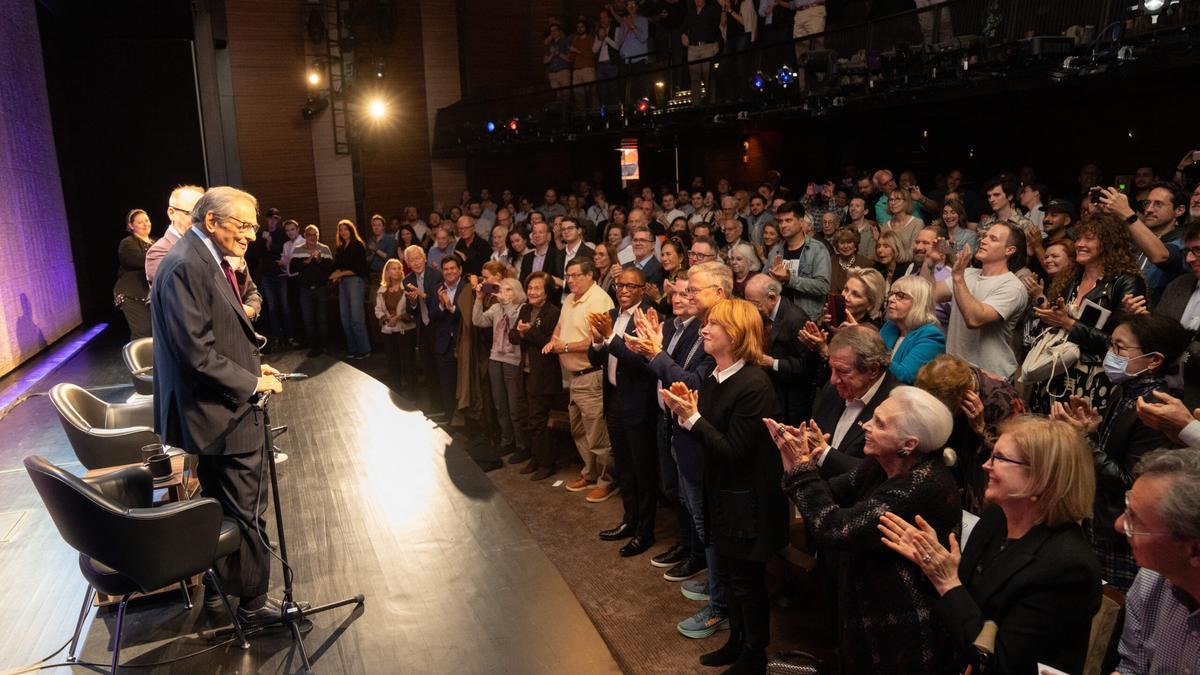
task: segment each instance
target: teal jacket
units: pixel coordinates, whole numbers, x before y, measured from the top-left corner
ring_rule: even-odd
[[[920,368],[929,361],[945,352],[945,337],[937,323],[930,323],[911,330],[892,355],[890,370],[897,379],[907,384],[913,384]],[[880,333],[888,349],[892,350],[899,339],[899,328],[891,321],[887,321],[881,329]]]

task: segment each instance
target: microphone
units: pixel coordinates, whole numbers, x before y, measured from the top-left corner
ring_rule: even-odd
[[[302,373],[294,372],[292,373],[280,373],[275,376],[277,380],[281,381],[298,380],[307,379],[309,375]]]

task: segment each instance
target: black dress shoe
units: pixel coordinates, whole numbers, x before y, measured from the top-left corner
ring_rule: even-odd
[[[683,550],[681,544],[676,544],[668,550],[653,557],[650,562],[653,566],[663,568],[669,568],[674,566],[686,559],[687,555]]]
[[[707,562],[702,558],[699,560],[688,558],[675,565],[664,573],[663,578],[668,581],[675,582],[683,581],[693,577],[707,569]]]
[[[528,474],[536,472],[539,468],[535,461],[529,461],[525,466],[520,469],[519,474]]]
[[[619,554],[623,557],[630,557],[638,555],[648,550],[653,544],[653,540],[640,538],[636,536],[619,549]]]
[[[623,523],[613,528],[599,532],[599,539],[606,541],[615,541],[627,538],[633,537],[634,533],[632,525]]]
[[[266,623],[282,619],[282,601],[275,598],[268,598],[261,607],[251,610],[239,606],[236,612],[239,621],[246,624],[255,624]],[[302,612],[311,609],[311,604],[306,602],[299,602],[299,606]]]
[[[512,465],[525,463],[531,459],[531,455],[529,451],[524,449],[515,449],[508,458],[507,462]]]
[[[708,667],[725,666],[735,664],[738,660],[743,650],[743,637],[735,631],[731,631],[728,641],[720,648],[714,651],[703,654],[699,658],[700,664]]]
[[[543,480],[555,474],[554,468],[542,467],[534,471],[530,478],[531,481],[538,481]]]

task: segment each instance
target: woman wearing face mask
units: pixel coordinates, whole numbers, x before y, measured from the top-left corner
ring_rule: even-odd
[[[1144,424],[1137,415],[1136,405],[1139,397],[1153,398],[1153,391],[1166,391],[1165,375],[1178,360],[1189,342],[1189,335],[1176,320],[1156,314],[1130,316],[1113,330],[1103,362],[1104,373],[1113,384],[1103,418],[1085,398],[1073,396],[1066,402],[1054,402],[1051,412],[1055,418],[1069,423],[1092,441],[1097,483],[1097,491],[1089,534],[1102,566],[1105,580],[1124,591],[1128,589],[1138,568],[1134,561],[1126,538],[1114,532],[1114,523],[1125,507],[1124,495],[1133,485],[1132,469],[1144,453],[1172,444],[1163,433]]]
[[[987,662],[987,673],[1034,673],[1042,663],[1064,672],[1083,673],[1093,617],[1101,600],[1100,570],[1079,522],[1091,512],[1095,483],[1088,446],[1068,425],[1038,416],[1021,416],[1002,423],[1000,437],[983,467],[989,478],[986,491],[988,505],[960,553],[957,535],[949,533],[950,547],[943,546],[937,536],[949,534],[931,527],[923,517],[915,523],[891,512],[879,520],[885,545],[918,567],[935,588],[939,598],[933,606],[955,648],[954,673],[962,672],[969,666],[979,673],[980,656],[973,644],[989,619],[998,625],[994,652]]]
[[[1138,253],[1126,224],[1118,217],[1109,213],[1098,212],[1082,219],[1075,229],[1075,264],[1066,266],[1055,275],[1046,294],[1047,301],[1039,306],[1035,304],[1034,312],[1043,327],[1067,330],[1067,339],[1079,347],[1079,361],[1069,372],[1059,374],[1046,385],[1037,387],[1031,406],[1035,412],[1047,413],[1052,402],[1065,400],[1069,396],[1084,396],[1094,407],[1101,408],[1107,393],[1101,365],[1115,321],[1112,317],[1102,329],[1080,319],[1086,301],[1096,304],[1115,314],[1121,311],[1123,297],[1145,295],[1146,284],[1137,262]]]
[[[511,341],[509,332],[517,326],[520,309],[527,298],[520,282],[513,278],[500,278],[491,282],[486,282],[476,285],[472,316],[472,323],[479,328],[492,328],[492,338],[488,364],[488,376],[493,401],[501,430],[500,444],[503,454],[514,453],[508,460],[510,464],[523,463],[531,458],[526,432],[525,398],[521,391],[520,382],[521,353]],[[495,295],[499,300],[485,311],[483,307],[487,295]]]

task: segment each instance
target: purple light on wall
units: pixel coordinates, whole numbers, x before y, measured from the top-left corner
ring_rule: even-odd
[[[81,324],[79,299],[46,88],[35,1],[0,2],[0,128],[0,240],[6,243],[0,250],[0,376],[7,372]]]
[[[27,373],[23,375],[4,392],[0,396],[0,415],[4,414],[12,404],[18,400],[39,382],[49,375],[81,350],[89,342],[108,327],[108,323],[100,323],[73,339],[63,344],[56,345],[50,354]]]

